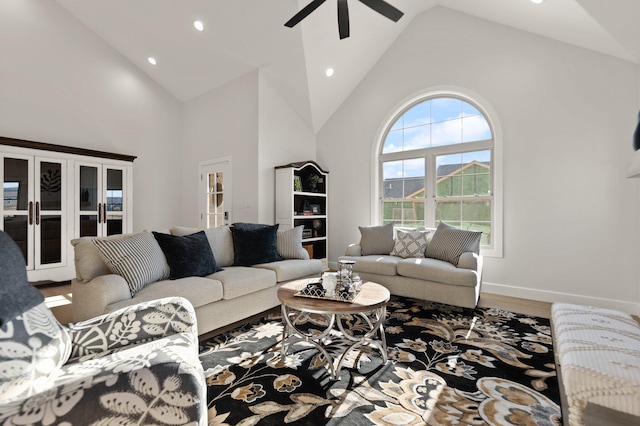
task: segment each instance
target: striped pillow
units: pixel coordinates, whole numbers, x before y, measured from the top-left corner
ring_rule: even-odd
[[[305,225],[301,225],[287,230],[278,230],[277,234],[276,245],[278,254],[285,259],[309,259],[309,254],[302,246],[302,233]]]
[[[94,239],[93,242],[112,273],[120,275],[127,281],[132,296],[148,284],[168,278],[170,271],[164,255],[159,245],[151,233],[145,231],[114,239]]]
[[[426,257],[432,258],[445,261],[457,266],[460,255],[465,252],[472,252],[479,253],[479,245],[482,232],[462,230],[449,225],[441,221],[426,249]]]

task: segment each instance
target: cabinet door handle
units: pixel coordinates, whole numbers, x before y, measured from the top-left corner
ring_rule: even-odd
[[[99,224],[102,223],[102,203],[98,203],[98,222]]]
[[[28,221],[29,225],[33,225],[33,202],[29,202],[28,213]]]
[[[103,203],[102,208],[103,206],[103,223],[107,224],[107,203]]]
[[[35,221],[36,225],[40,225],[40,203],[38,202],[36,202],[35,207]]]

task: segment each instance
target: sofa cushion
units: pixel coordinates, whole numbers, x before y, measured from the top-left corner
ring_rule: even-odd
[[[302,233],[305,225],[300,225],[287,230],[277,230],[276,245],[278,254],[284,259],[309,259],[309,254],[302,246]]]
[[[477,283],[477,272],[473,270],[458,268],[448,262],[430,258],[414,259],[403,259],[398,262],[397,267],[397,271],[399,275],[407,277],[447,284],[474,287]]]
[[[137,293],[134,298],[114,303],[108,306],[108,311],[111,312],[124,307],[139,303],[167,297],[184,297],[196,308],[221,300],[223,296],[222,282],[214,279],[202,277],[188,277],[174,280],[162,280],[148,285]]]
[[[229,226],[225,225],[215,228],[204,229],[205,235],[206,235],[218,267],[224,268],[233,264],[234,260],[233,238]],[[172,235],[182,236],[192,234],[201,230],[200,229],[187,227],[172,227],[170,231]]]
[[[223,299],[232,299],[264,289],[271,287],[276,285],[276,274],[274,271],[261,268],[243,267],[233,267],[228,267],[221,271],[209,276],[209,277],[221,281],[223,288]]]
[[[104,261],[97,247],[92,242],[99,237],[81,237],[70,241],[74,249],[74,258],[76,273],[76,278],[79,282],[86,283],[99,276],[104,275],[111,274],[110,269]],[[113,239],[122,238],[124,235],[116,235],[102,238]]]
[[[254,268],[262,268],[271,270],[276,273],[276,279],[278,283],[295,279],[315,274],[320,274],[323,269],[322,261],[318,259],[309,259],[305,260],[299,259],[289,259],[280,261],[262,264],[253,265]]]
[[[355,261],[353,268],[353,272],[360,272],[392,276],[396,275],[396,267],[401,258],[388,255],[370,255],[366,256],[343,256],[339,257],[339,260],[351,260]]]
[[[427,245],[427,237],[429,233],[428,231],[412,231],[408,232],[400,230],[396,230],[396,237],[394,247],[390,254],[393,256],[397,256],[403,258],[424,258]]]
[[[140,233],[125,235],[116,239],[96,239],[92,240],[111,272],[122,276],[127,281],[132,296],[147,284],[167,278],[169,274],[169,268],[162,250],[151,233],[145,231]]]
[[[361,237],[360,244],[363,256],[366,255],[380,254],[387,255],[391,252],[394,246],[394,230],[393,232],[394,222],[380,226],[359,226]]]
[[[153,232],[153,234],[160,246],[165,256],[170,269],[170,279],[173,280],[186,277],[195,276],[203,277],[214,273],[220,270],[217,266],[208,240],[203,230],[189,235],[178,236]]]
[[[470,231],[462,230],[451,226],[441,221],[427,247],[426,252],[427,257],[445,261],[457,266],[460,255],[464,252],[472,252],[479,253],[479,245],[482,232]]]
[[[277,236],[278,224],[274,225],[270,225],[247,223],[233,223],[231,230],[233,236],[234,256],[234,266],[250,266],[256,264],[283,260],[277,251]]]

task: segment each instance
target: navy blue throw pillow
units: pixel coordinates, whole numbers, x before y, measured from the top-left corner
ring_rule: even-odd
[[[223,269],[218,268],[210,245],[204,231],[200,231],[196,233],[184,236],[177,236],[155,232],[153,234],[161,248],[165,256],[170,269],[170,279],[173,280],[186,277],[195,276],[207,276]]]
[[[277,245],[276,247],[278,225],[269,225],[246,223],[234,223],[230,229],[232,233],[234,249],[234,265],[239,266],[249,266],[257,264],[266,263],[282,260],[277,251]]]

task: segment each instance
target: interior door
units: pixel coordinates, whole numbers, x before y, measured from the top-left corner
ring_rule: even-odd
[[[200,219],[202,228],[214,228],[231,223],[231,213],[230,209],[232,205],[231,197],[232,193],[231,188],[231,157],[227,157],[219,159],[201,163],[200,168],[200,186],[201,210]]]

